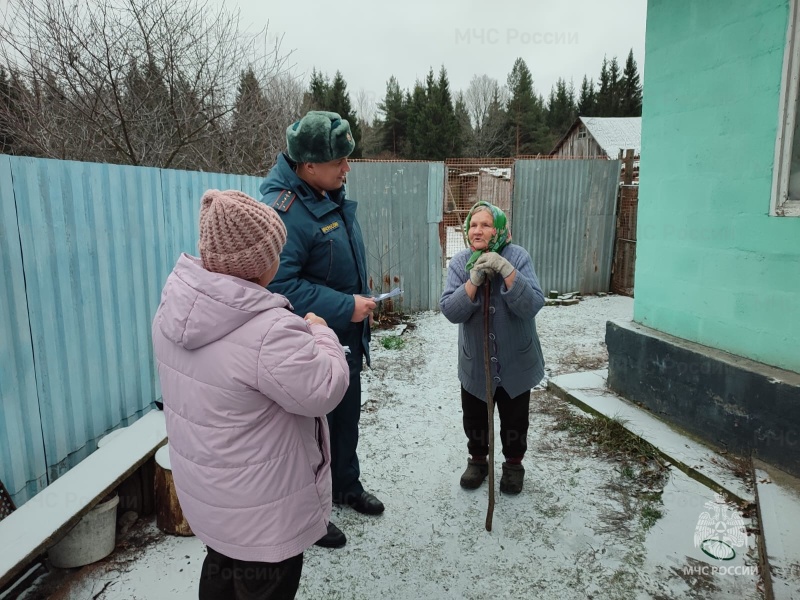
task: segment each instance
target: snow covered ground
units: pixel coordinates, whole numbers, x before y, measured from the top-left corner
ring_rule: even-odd
[[[533,393],[525,486],[519,497],[497,494],[493,532],[485,531],[487,484],[472,493],[461,489],[457,483],[468,458],[461,420],[456,363],[457,328],[438,313],[423,313],[414,317],[414,326],[403,333],[404,348],[385,350],[377,335],[373,345],[373,368],[364,375],[365,392],[360,449],[364,485],[387,504],[384,516],[368,517],[347,508],[334,507],[332,519],[348,536],[347,546],[337,551],[313,547],[306,552],[299,600],[546,598],[760,598],[752,545],[722,566],[739,568],[723,574],[711,572],[712,561],[693,545],[698,518],[715,494],[680,472],[673,471],[661,495],[661,517],[648,529],[638,509],[636,482],[626,477],[620,462],[556,426],[565,406],[546,390]],[[139,522],[109,560],[70,573],[51,597],[67,599],[139,600],[196,598],[197,580],[205,549],[197,539],[164,536],[149,522]],[[631,319],[632,300],[623,296],[588,297],[575,307],[545,307],[536,322],[551,375],[601,367],[608,361],[604,341],[606,319]],[[21,597],[29,600],[44,598],[44,582]],[[498,476],[502,457],[496,456]]]

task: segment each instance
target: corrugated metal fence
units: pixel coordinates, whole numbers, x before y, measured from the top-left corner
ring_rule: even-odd
[[[436,309],[442,292],[442,250],[439,238],[439,224],[442,219],[442,197],[444,186],[444,163],[396,162],[353,162],[348,179],[348,196],[359,202],[359,219],[365,239],[368,271],[373,291],[384,292],[400,286],[404,291],[403,296],[393,301],[393,308],[405,313]]]
[[[620,160],[517,160],[514,170],[513,213],[512,232],[514,242],[528,249],[544,291],[594,293],[608,291],[610,278],[614,243],[615,211],[620,170]]]
[[[148,410],[159,394],[151,349],[150,324],[167,274],[180,251],[196,252],[199,198],[208,187],[242,189],[256,196],[260,178],[161,170],[148,168],[0,156],[0,272],[3,278],[0,323],[3,333],[0,349],[0,460],[2,480],[18,506],[92,452],[98,439],[116,427],[127,425]]]
[[[239,189],[257,198],[261,178],[40,159],[0,156],[0,402],[0,477],[18,506],[93,451],[101,436],[140,417],[160,395],[152,355],[149,327],[166,277],[180,252],[196,253],[199,199],[207,188]],[[545,288],[605,292],[608,288],[618,161],[519,161],[515,168],[513,239],[530,251]],[[360,201],[359,213],[368,255],[368,270],[375,292],[401,286],[405,292],[394,308],[406,312],[436,309],[442,289],[443,254],[438,232],[443,208],[445,170],[444,163],[376,162],[353,164],[348,180],[350,198]]]
[[[111,430],[129,424],[143,414],[160,395],[151,351],[150,324],[164,281],[180,252],[197,253],[199,200],[206,188],[239,189],[257,198],[261,178],[29,158],[0,156],[0,271],[2,278],[0,369],[0,477],[18,506],[95,450],[97,440]],[[352,197],[366,200],[359,209],[367,247],[369,272],[379,291],[384,278],[405,288],[400,308],[408,312],[436,308],[441,291],[441,254],[438,238],[443,182],[442,163],[376,164],[355,165],[350,177]]]

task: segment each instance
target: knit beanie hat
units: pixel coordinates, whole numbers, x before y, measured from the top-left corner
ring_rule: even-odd
[[[287,128],[287,147],[289,158],[298,163],[323,163],[349,156],[355,148],[355,144],[348,121],[341,118],[339,114],[333,112],[319,111],[310,111],[304,117]]]
[[[260,277],[277,261],[287,238],[285,226],[275,210],[243,193],[235,190],[221,191],[212,188],[204,194],[201,201],[199,250],[203,265],[207,270],[248,280]]]

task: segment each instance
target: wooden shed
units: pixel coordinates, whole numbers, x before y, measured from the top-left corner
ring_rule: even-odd
[[[570,128],[551,152],[550,156],[557,156],[566,158],[599,157],[614,159],[618,158],[620,150],[633,149],[636,157],[640,156],[641,140],[641,117],[578,117]]]

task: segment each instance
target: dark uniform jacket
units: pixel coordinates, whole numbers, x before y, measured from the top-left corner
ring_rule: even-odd
[[[282,218],[287,230],[287,242],[282,252],[279,270],[268,288],[272,292],[281,294],[288,298],[296,314],[303,316],[308,312],[313,312],[323,318],[334,331],[343,345],[349,346],[355,356],[360,357],[362,352],[369,359],[368,351],[370,332],[368,320],[356,324],[350,321],[354,307],[354,294],[371,295],[367,283],[365,248],[360,227],[356,218],[357,203],[346,198],[345,187],[330,192],[322,197],[297,176],[292,164],[285,154],[281,154],[261,185],[262,201],[275,209]]]

